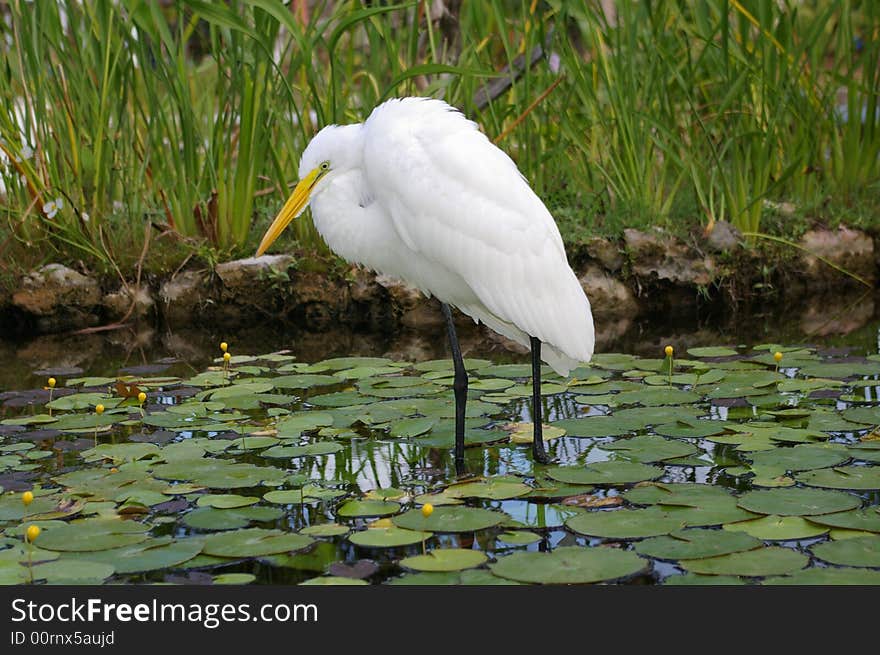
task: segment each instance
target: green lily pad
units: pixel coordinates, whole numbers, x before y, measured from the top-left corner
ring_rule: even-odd
[[[389,432],[391,436],[397,437],[410,438],[415,437],[430,431],[438,421],[439,419],[435,417],[422,417],[420,418],[408,418],[393,422],[390,426]]]
[[[242,528],[255,521],[260,522],[274,521],[281,517],[283,513],[276,508],[251,506],[231,509],[217,509],[209,507],[200,508],[187,513],[181,519],[184,524],[192,528],[202,530],[228,530]]]
[[[148,539],[149,526],[131,521],[90,519],[54,527],[42,533],[38,538],[38,545],[43,549],[59,551],[97,551],[133,545]]]
[[[583,548],[579,547],[561,547],[549,553],[535,552],[518,552],[502,557],[490,567],[494,575],[520,582],[544,584],[584,584],[614,580],[631,576],[646,569],[649,563],[632,552],[606,547]]]
[[[250,528],[233,531],[210,534],[205,539],[202,553],[222,557],[256,557],[292,551],[300,550],[312,544],[314,540],[303,535],[259,528]]]
[[[712,358],[719,357],[726,357],[735,356],[739,353],[732,348],[726,347],[694,347],[686,349],[688,354],[694,357],[708,357]]]
[[[746,584],[742,578],[735,576],[727,576],[703,575],[691,573],[681,575],[673,575],[666,578],[663,582],[663,586],[708,586],[731,585],[742,585]]]
[[[276,424],[277,434],[279,438],[292,437],[299,437],[305,431],[311,431],[321,427],[331,426],[334,422],[334,418],[332,414],[314,411],[307,411],[303,412],[297,412],[286,416]]]
[[[596,416],[584,418],[555,421],[550,425],[565,430],[567,435],[571,437],[586,437],[591,438],[624,435],[643,427],[642,421],[637,418],[613,416]]]
[[[213,577],[213,584],[218,585],[239,585],[250,584],[256,580],[256,576],[249,573],[227,573],[223,574],[220,574]]]
[[[453,485],[444,490],[445,495],[452,498],[482,498],[494,500],[508,499],[523,496],[531,492],[532,488],[521,482],[508,478],[489,478],[484,480]]]
[[[153,470],[154,476],[162,479],[187,481],[199,484],[209,488],[226,489],[253,487],[263,484],[280,484],[286,475],[284,471],[270,467],[261,467],[250,464],[233,462],[223,459],[203,458],[158,465]]]
[[[725,431],[725,424],[721,421],[699,420],[693,420],[691,421],[678,421],[659,425],[654,428],[655,433],[662,436],[677,438],[702,438],[719,434]]]
[[[781,541],[805,539],[823,535],[829,531],[827,527],[819,526],[799,516],[781,516],[770,515],[751,520],[725,524],[723,528],[728,531],[741,532],[766,541]]]
[[[100,584],[107,578],[114,574],[114,568],[111,564],[91,561],[80,561],[68,559],[64,559],[33,565],[32,572],[34,581],[44,580],[49,584],[78,585],[91,585]]]
[[[773,514],[785,516],[811,516],[844,511],[858,507],[861,503],[857,497],[841,492],[812,489],[790,488],[762,490],[748,492],[741,497],[738,504],[742,508],[752,512],[769,515]]]
[[[487,586],[510,585],[519,585],[522,583],[496,576],[486,569],[469,569],[457,572],[432,572],[408,573],[400,577],[394,578],[386,583],[395,586]]]
[[[626,539],[641,538],[668,534],[679,529],[684,525],[680,520],[671,517],[666,513],[654,508],[644,509],[623,509],[611,511],[596,511],[584,512],[566,521],[566,526],[576,533],[591,536],[618,539]]]
[[[287,375],[275,377],[271,380],[274,387],[282,389],[309,389],[315,387],[343,384],[346,380],[332,375],[312,374],[301,374],[299,375]]]
[[[757,452],[750,455],[755,466],[784,472],[789,471],[804,471],[835,466],[849,459],[848,453],[844,450],[806,444],[802,444],[789,448],[776,448],[772,450]]]
[[[842,412],[841,416],[848,421],[868,426],[873,425],[880,425],[880,407],[876,406],[868,407],[856,407],[847,409]]]
[[[487,561],[486,555],[479,551],[464,549],[436,549],[425,554],[404,558],[398,562],[401,567],[417,571],[426,571],[449,572],[478,567]]]
[[[741,532],[726,532],[722,530],[702,529],[688,529],[674,532],[669,535],[650,538],[636,544],[635,549],[639,554],[649,557],[668,560],[695,559],[710,557],[754,549],[762,545],[760,540]]]
[[[615,451],[624,458],[637,462],[657,462],[691,455],[699,451],[696,447],[688,443],[653,435],[642,435],[624,439],[620,439],[610,444],[604,444],[603,449]]]
[[[657,504],[655,507],[662,509],[671,517],[680,521],[683,526],[692,527],[701,527],[714,526],[757,518],[758,515],[745,510],[738,506],[736,497],[728,496],[702,502],[697,506]]]
[[[733,553],[716,557],[680,561],[680,566],[690,572],[706,575],[727,575],[751,577],[761,577],[773,575],[785,575],[802,569],[810,562],[808,557],[791,549],[771,546],[743,552]]]
[[[350,528],[347,526],[334,523],[325,523],[306,527],[300,530],[300,534],[302,534],[313,537],[332,537],[344,535],[350,533]]]
[[[287,459],[285,458],[313,457],[332,454],[340,452],[344,449],[343,445],[339,443],[331,441],[324,441],[298,446],[274,446],[261,452],[259,456],[266,457]]]
[[[880,466],[846,466],[805,472],[795,476],[797,480],[810,486],[836,489],[876,490],[880,490]]]
[[[351,534],[348,539],[356,545],[373,548],[391,548],[421,543],[432,536],[431,532],[412,530],[395,527],[384,527],[380,528],[371,528]]]
[[[218,509],[229,509],[243,507],[256,504],[259,500],[259,497],[243,496],[232,494],[207,494],[198,497],[197,507],[212,507]]]
[[[485,509],[456,506],[444,506],[435,508],[428,518],[423,515],[421,510],[414,509],[392,518],[392,522],[399,527],[414,530],[437,532],[470,532],[485,529],[500,524],[505,518],[505,514]]]
[[[590,464],[584,467],[555,467],[548,470],[547,475],[553,479],[562,482],[572,484],[604,484],[608,485],[633,483],[657,478],[664,474],[664,469],[640,463],[620,461],[607,461]]]
[[[520,545],[527,545],[538,542],[542,539],[541,535],[525,530],[517,530],[513,531],[509,531],[499,534],[497,539],[505,544],[517,546]]]
[[[854,538],[828,542],[815,545],[811,550],[816,557],[830,563],[844,566],[867,567],[880,568],[880,534],[871,536]]]
[[[851,568],[812,567],[792,574],[793,575],[768,578],[761,583],[765,585],[796,585],[800,586],[815,585],[825,586],[832,585],[880,585],[880,571]]]
[[[394,502],[369,500],[365,501],[361,501],[351,500],[342,505],[337,511],[338,516],[347,518],[362,517],[387,516],[396,513],[401,510],[401,504]]]
[[[877,533],[880,533],[880,508],[873,506],[867,508],[843,512],[825,514],[817,516],[811,516],[809,520],[820,525],[839,528]]]
[[[711,502],[731,498],[730,493],[723,488],[706,484],[647,482],[626,491],[622,496],[631,503],[649,505],[657,504],[670,505],[678,505],[692,507],[699,507]]]
[[[77,553],[66,556],[65,561],[70,561],[70,557],[108,564],[116,573],[125,574],[172,568],[191,559],[200,553],[204,544],[201,538],[174,539],[169,536],[149,539],[133,545],[85,553]]]
[[[300,586],[365,586],[369,584],[368,582],[364,580],[337,576],[319,576],[299,583]]]

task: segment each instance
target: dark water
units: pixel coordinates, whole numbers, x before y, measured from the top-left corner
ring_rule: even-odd
[[[276,323],[229,330],[215,324],[174,329],[139,325],[106,332],[52,335],[11,340],[0,337],[0,388],[15,389],[42,382],[33,372],[50,367],[80,367],[89,375],[115,375],[121,368],[142,366],[159,361],[177,361],[178,373],[202,371],[216,356],[219,342],[226,341],[237,355],[284,351],[307,363],[338,356],[380,356],[417,362],[450,356],[444,327],[440,323],[419,328],[405,328],[393,333],[358,332],[343,328],[321,332],[302,331]],[[880,299],[871,294],[852,293],[838,296],[827,295],[795,303],[765,301],[759,305],[733,308],[718,302],[705,307],[696,302],[678,303],[632,318],[615,318],[612,307],[596,318],[596,352],[620,352],[646,357],[660,357],[665,344],[673,344],[680,353],[689,347],[709,345],[754,345],[762,343],[813,344],[828,347],[849,347],[856,354],[875,354],[880,346]],[[484,357],[500,363],[528,362],[526,352],[462,318],[457,325],[462,348],[465,357]]]

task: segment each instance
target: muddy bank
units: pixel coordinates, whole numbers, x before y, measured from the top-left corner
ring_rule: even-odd
[[[213,270],[194,268],[137,284],[102,278],[59,264],[49,264],[23,277],[18,288],[0,299],[0,336],[15,337],[64,333],[116,324],[176,329],[211,326],[229,330],[272,323],[302,332],[320,334],[330,330],[391,333],[412,329],[437,331],[442,325],[437,302],[398,281],[332,260],[322,260],[303,254],[284,254],[238,260],[217,265]],[[853,229],[813,230],[802,236],[799,249],[771,244],[746,244],[728,224],[719,224],[709,236],[699,235],[686,242],[658,229],[647,231],[627,229],[620,240],[595,239],[570,248],[570,261],[592,303],[600,344],[624,336],[638,317],[681,311],[733,314],[767,303],[784,303],[806,334],[846,333],[874,317],[874,295],[868,287],[839,271],[844,269],[874,286],[880,264],[880,249],[873,236]],[[499,337],[500,347],[512,346]],[[462,316],[462,327],[471,322]]]

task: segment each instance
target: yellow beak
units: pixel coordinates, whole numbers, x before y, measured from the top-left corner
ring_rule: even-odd
[[[265,234],[255,256],[261,256],[271,245],[291,222],[303,212],[309,202],[311,192],[318,179],[324,171],[319,167],[313,170],[298,183],[293,192]]]

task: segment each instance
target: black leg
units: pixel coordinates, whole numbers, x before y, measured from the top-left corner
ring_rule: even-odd
[[[542,410],[540,385],[541,383],[541,341],[534,337],[530,337],[532,361],[533,401],[532,411],[533,425],[533,456],[535,461],[544,464],[548,463],[549,459],[546,453],[543,437]]]
[[[466,370],[464,366],[460,348],[450,308],[446,303],[441,303],[443,314],[446,321],[449,340],[452,353],[454,368],[454,380],[453,387],[455,398],[455,441],[454,454],[456,470],[460,476],[464,472],[464,442],[465,434],[464,430],[468,382]]]

